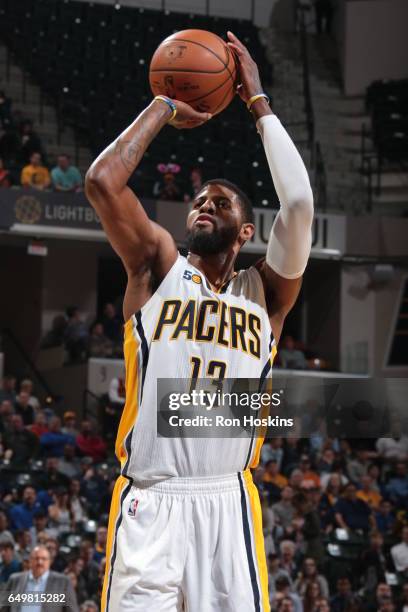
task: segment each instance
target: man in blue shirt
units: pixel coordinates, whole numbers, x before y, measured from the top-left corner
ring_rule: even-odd
[[[356,487],[351,481],[343,488],[343,496],[337,502],[334,507],[335,518],[338,526],[345,529],[354,531],[358,530],[367,533],[370,527],[374,527],[375,523],[369,506],[362,500],[356,497]]]
[[[33,518],[35,513],[39,510],[41,510],[41,504],[37,501],[35,489],[30,486],[26,486],[23,491],[22,502],[11,507],[10,513],[10,517],[13,528],[25,530],[30,529],[33,525]]]
[[[40,444],[43,455],[47,457],[62,457],[64,452],[64,448],[66,444],[75,445],[75,438],[68,434],[64,434],[61,430],[61,421],[59,417],[55,416],[49,420],[49,431],[40,435]]]
[[[57,166],[51,170],[51,174],[52,182],[55,190],[60,191],[80,191],[82,187],[82,179],[78,168],[70,164],[70,160],[69,156],[65,154],[60,154],[57,159]]]
[[[1,558],[0,569],[0,584],[7,582],[9,578],[12,574],[21,570],[21,564],[18,560],[14,558],[14,551],[15,547],[13,541],[5,541],[0,544],[0,554]]]

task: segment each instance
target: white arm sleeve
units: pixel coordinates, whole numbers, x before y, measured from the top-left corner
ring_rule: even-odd
[[[311,247],[311,230],[313,218],[313,196],[307,171],[299,153],[290,137],[280,122],[276,115],[267,115],[260,118],[257,122],[257,128],[261,136],[273,181],[280,203],[281,207],[275,219],[268,242],[266,257],[266,263],[281,276],[288,279],[293,279],[301,277],[306,267]]]

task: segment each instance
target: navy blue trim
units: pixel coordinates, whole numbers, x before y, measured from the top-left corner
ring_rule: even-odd
[[[270,354],[272,350],[273,340],[274,340],[273,333],[271,332],[269,344],[268,348],[269,352],[269,357],[262,370],[259,382],[258,390],[259,394],[261,392],[266,379],[268,375],[272,368],[271,363]],[[247,458],[244,466],[244,470],[248,468],[249,463],[252,453],[254,440],[255,438],[256,427],[254,425],[252,428],[250,441]]]
[[[123,515],[122,508],[124,500],[130,489],[132,487],[133,481],[129,478],[129,484],[125,488],[122,493],[120,501],[120,514],[116,524],[115,532],[114,537],[114,546],[112,555],[111,560],[110,572],[107,593],[106,608],[106,612],[108,612],[109,606],[109,601],[112,581],[113,575],[114,563],[116,558],[117,550],[117,536],[118,530],[122,521]]]
[[[254,600],[254,608],[255,612],[260,612],[260,594],[257,579],[255,565],[253,557],[251,539],[251,534],[249,524],[247,507],[246,502],[245,490],[243,485],[241,473],[238,473],[238,477],[241,495],[241,504],[243,524],[243,528],[245,544],[252,587]]]
[[[144,331],[142,321],[142,315],[140,310],[135,316],[137,323],[136,328],[138,333],[141,340],[142,360],[142,377],[140,395],[140,403],[141,405],[143,395],[143,391],[145,378],[149,357],[149,350],[148,345]]]

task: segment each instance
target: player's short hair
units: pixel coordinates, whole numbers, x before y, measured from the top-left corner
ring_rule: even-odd
[[[222,178],[216,178],[205,181],[200,188],[200,193],[206,186],[215,184],[224,186],[234,192],[238,197],[240,205],[244,218],[244,222],[249,223],[254,223],[254,215],[253,206],[250,198],[246,195],[244,191],[240,189],[237,185],[226,179]]]

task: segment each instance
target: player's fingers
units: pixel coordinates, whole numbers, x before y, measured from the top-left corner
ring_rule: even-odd
[[[234,52],[238,57],[239,60],[244,54],[244,51],[239,47],[233,43],[229,42],[227,44],[229,48],[233,50]]]
[[[228,37],[231,42],[237,46],[243,51],[248,51],[246,47],[239,39],[239,38],[230,31],[228,31],[227,34]]]

